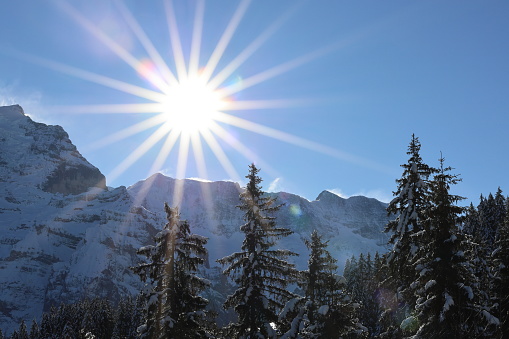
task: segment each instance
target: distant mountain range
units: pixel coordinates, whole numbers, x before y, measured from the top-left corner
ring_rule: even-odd
[[[179,180],[156,174],[129,187],[108,188],[103,174],[83,157],[60,126],[50,126],[32,121],[19,106],[0,106],[0,328],[8,333],[17,327],[21,319],[29,322],[54,305],[73,302],[85,297],[104,297],[114,301],[125,295],[138,293],[142,285],[138,277],[128,269],[141,259],[135,254],[137,249],[152,242],[152,237],[166,222],[162,203],[172,203],[176,185],[182,192],[180,208],[181,218],[189,221],[193,232],[209,238],[207,266],[202,273],[212,281],[212,288],[207,294],[213,308],[218,310],[225,296],[224,279],[215,260],[239,250],[243,237],[238,228],[243,224],[241,211],[235,207],[239,202],[239,193],[242,189],[236,182],[203,182],[189,179]],[[385,252],[387,237],[382,231],[387,221],[386,204],[374,199],[360,196],[345,199],[324,190],[313,202],[288,192],[271,193],[284,205],[276,216],[279,225],[292,229],[294,233],[280,242],[279,246],[302,254],[294,261],[300,269],[306,268],[307,250],[303,241],[316,228],[329,241],[329,249],[342,269],[346,258],[364,252]]]

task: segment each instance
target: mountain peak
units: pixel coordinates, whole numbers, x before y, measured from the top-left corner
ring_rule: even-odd
[[[328,190],[325,190],[321,192],[316,199],[318,201],[327,202],[332,201],[345,200],[345,199],[334,193]]]
[[[89,163],[77,150],[62,127],[35,122],[25,114],[23,108],[18,105],[0,107],[0,176],[5,180],[15,181],[31,190],[37,188],[50,193],[79,194],[87,191],[89,187],[97,187],[105,189],[105,178],[98,169]]]
[[[24,110],[21,106],[16,104],[17,105],[1,106],[0,107],[0,117],[2,117],[11,120],[15,120],[25,116]]]

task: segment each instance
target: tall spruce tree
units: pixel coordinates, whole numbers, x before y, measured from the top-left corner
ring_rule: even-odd
[[[352,294],[355,288],[356,290],[358,281],[357,276],[357,260],[356,258],[353,254],[352,257],[346,260],[345,266],[344,270],[343,275],[346,281],[346,287],[350,294]]]
[[[495,213],[494,219],[496,231],[495,232],[495,239],[497,236],[499,228],[501,228],[505,222],[506,216],[507,215],[506,210],[506,199],[502,193],[502,191],[500,187],[499,187],[496,192],[494,200],[495,210],[494,215]]]
[[[304,280],[302,286],[305,291],[306,307],[306,312],[308,324],[302,330],[304,336],[315,338],[340,338],[361,333],[363,329],[362,325],[358,322],[357,313],[351,298],[346,292],[346,283],[345,279],[337,274],[337,260],[332,257],[327,249],[327,242],[323,240],[316,230],[311,234],[311,238],[305,240],[305,244],[310,251],[310,256],[308,262],[308,270],[304,272]]]
[[[499,187],[494,197],[491,193],[485,199],[481,194],[481,199],[478,208],[479,225],[476,236],[484,242],[489,252],[493,251],[498,228],[503,224],[505,216],[505,199],[500,188]]]
[[[412,263],[419,247],[418,238],[414,235],[422,230],[426,212],[429,207],[429,190],[428,179],[434,170],[424,163],[420,155],[421,144],[416,136],[412,135],[407,153],[410,157],[407,163],[400,166],[404,169],[401,178],[396,180],[398,187],[394,193],[395,197],[389,204],[387,208],[388,214],[396,217],[390,221],[384,231],[392,233],[389,243],[393,247],[386,256],[387,261],[388,279],[382,283],[384,288],[393,291],[395,301],[387,304],[397,308],[386,309],[384,317],[390,324],[392,318],[393,325],[387,331],[386,336],[392,337],[398,336],[399,324],[408,314],[409,310],[413,309],[415,302],[414,290],[410,287],[417,277],[415,267]]]
[[[329,338],[343,338],[356,337],[366,329],[359,322],[357,318],[357,304],[353,303],[351,296],[347,292],[345,278],[336,274],[337,269],[336,260],[330,254],[326,248],[327,244],[315,230],[309,239],[305,239],[305,243],[310,251],[307,270],[302,272],[302,280],[298,283],[304,292],[304,296],[295,298],[289,301],[280,315],[280,327],[282,335],[280,339]]]
[[[493,254],[493,269],[494,273],[493,290],[493,297],[498,305],[496,313],[500,321],[497,337],[500,338],[509,338],[509,199],[506,199],[506,211],[504,223],[501,224],[499,228],[495,244],[495,250]]]
[[[200,322],[204,315],[204,310],[208,301],[199,295],[208,285],[208,281],[200,278],[196,275],[199,265],[203,264],[203,257],[206,253],[206,238],[190,233],[189,224],[185,221],[181,221],[177,208],[170,208],[166,202],[164,206],[168,221],[161,232],[155,236],[155,245],[146,246],[139,249],[138,253],[147,257],[148,261],[133,268],[143,281],[148,282],[150,289],[147,294],[147,304],[145,312],[144,325],[140,326],[140,334],[142,338],[203,338],[207,336]]]
[[[20,339],[29,339],[29,335],[26,324],[24,320],[23,319],[20,325],[19,329],[17,333],[17,338]]]
[[[490,295],[493,284],[492,258],[491,255],[493,246],[487,246],[487,239],[482,235],[486,233],[481,232],[481,224],[478,211],[472,204],[467,208],[463,222],[463,232],[466,242],[465,255],[468,259],[477,280],[478,299],[477,301],[482,308],[486,310],[492,310],[493,301]]]
[[[37,322],[35,318],[32,321],[31,325],[29,338],[32,339],[40,338],[39,337],[39,327]],[[2,339],[1,336],[0,339]]]
[[[479,218],[479,213],[476,207],[474,207],[473,203],[470,203],[469,207],[465,210],[465,216],[463,220],[463,230],[465,233],[470,235],[474,237],[477,236],[480,225]]]
[[[463,230],[472,240],[472,245],[467,254],[474,269],[475,274],[478,280],[481,299],[479,303],[483,310],[483,315],[489,316],[490,312],[497,315],[498,317],[502,317],[502,313],[500,313],[500,297],[504,294],[500,294],[499,291],[503,291],[503,286],[499,285],[499,278],[500,258],[498,257],[500,246],[499,242],[500,240],[499,232],[504,228],[504,221],[506,217],[506,199],[503,195],[500,186],[495,195],[490,193],[486,199],[482,194],[480,197],[480,202],[476,210],[472,203],[467,210]],[[494,335],[496,320],[493,320],[485,332],[490,336]]]
[[[77,332],[82,329],[86,333],[91,333],[98,338],[111,338],[112,336],[114,324],[114,317],[111,305],[106,299],[95,298],[91,300],[85,300],[74,305],[73,310],[74,316],[68,320],[70,328]],[[76,327],[75,322],[73,318],[78,318],[80,314],[83,314],[80,328]]]
[[[373,260],[369,252],[367,255],[361,253],[358,260],[354,257],[348,260],[349,264],[348,270],[346,270],[346,265],[344,275],[346,282],[347,291],[352,298],[352,301],[360,304],[357,313],[360,323],[367,328],[367,337],[379,337],[381,328],[380,323],[380,318],[382,310],[381,306],[382,302],[379,293],[380,273],[383,263],[377,251]]]
[[[457,202],[464,198],[450,193],[451,185],[457,184],[460,180],[457,175],[450,174],[451,167],[444,168],[444,159],[441,157],[439,170],[430,183],[431,191],[431,205],[427,212],[427,218],[423,229],[418,235],[420,242],[420,247],[415,260],[418,277],[416,284],[418,298],[416,304],[416,309],[420,326],[415,338],[456,338],[481,337],[485,327],[488,323],[486,317],[482,317],[483,312],[478,302],[479,295],[478,286],[472,267],[465,256],[465,250],[467,246],[465,236],[458,230],[464,208],[457,206]]]
[[[378,337],[380,333],[379,319],[381,314],[380,304],[377,299],[378,287],[379,283],[377,270],[378,270],[376,261],[381,262],[377,252],[374,261],[371,257],[371,253],[367,253],[365,261],[365,271],[360,275],[363,280],[363,285],[362,292],[359,299],[360,307],[358,312],[360,321],[368,330],[369,337]]]
[[[42,318],[41,316],[41,321],[39,329],[39,337],[44,338],[52,338],[52,335],[54,327],[52,323],[52,318],[51,313],[55,311],[55,307],[53,306],[52,306],[49,313],[47,312],[43,313]]]
[[[297,254],[287,250],[274,249],[277,240],[292,233],[289,229],[276,226],[275,219],[272,215],[282,206],[276,204],[275,199],[264,195],[260,185],[262,180],[258,175],[259,169],[252,163],[249,167],[248,181],[245,191],[240,194],[241,203],[238,207],[243,211],[245,224],[239,228],[246,235],[240,251],[218,260],[221,265],[228,265],[223,274],[233,277],[238,286],[237,290],[226,299],[224,308],[234,308],[238,316],[238,322],[230,325],[231,334],[237,338],[276,338],[276,331],[271,324],[275,324],[278,319],[277,315],[288,300],[295,296],[286,289],[288,284],[298,280],[298,271],[287,261],[288,257]]]
[[[132,297],[128,296],[129,297],[123,297],[118,303],[114,317],[114,326],[111,339],[134,339],[138,337],[137,330],[140,324],[141,314],[141,308],[138,308],[135,302]]]

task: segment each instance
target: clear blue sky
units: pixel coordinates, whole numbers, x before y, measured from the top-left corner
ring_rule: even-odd
[[[509,1],[330,1],[258,0],[250,2],[211,0],[205,2],[199,64],[205,66],[235,13],[248,5],[217,64],[215,75],[261,36],[267,38],[226,80],[224,85],[237,84],[274,68],[278,74],[235,93],[228,99],[239,102],[258,100],[286,100],[280,107],[232,111],[228,114],[301,138],[308,148],[218,122],[229,134],[256,155],[246,157],[220,138],[216,139],[238,174],[243,178],[251,161],[260,164],[265,189],[283,190],[301,195],[312,200],[324,189],[335,190],[345,196],[362,194],[388,201],[402,172],[399,165],[407,161],[406,149],[413,132],[421,139],[423,161],[435,166],[442,150],[447,162],[464,180],[453,190],[477,204],[480,193],[496,192],[498,185],[508,194],[507,170],[509,163]],[[114,1],[4,1],[0,13],[0,104],[20,103],[34,120],[63,126],[83,155],[106,175],[110,186],[129,185],[147,177],[162,145],[162,139],[122,173],[108,177],[133,151],[157,130],[158,125],[118,142],[96,147],[98,141],[156,114],[77,114],[78,108],[90,105],[140,104],[152,101],[57,70],[63,65],[155,91],[155,87],[124,60],[150,60],[151,56]],[[165,7],[160,1],[122,1],[172,71],[176,70]],[[174,1],[173,6],[185,60],[189,60],[197,1]],[[202,142],[208,180],[233,179],[206,143]],[[171,177],[178,174],[179,141],[162,166],[162,171]],[[185,173],[186,177],[199,177],[192,152]],[[108,48],[104,41],[113,42],[117,49]],[[275,22],[277,27],[264,34]]]

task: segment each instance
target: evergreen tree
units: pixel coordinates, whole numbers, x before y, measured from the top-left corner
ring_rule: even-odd
[[[20,325],[19,329],[17,333],[17,338],[22,339],[29,339],[29,335],[28,333],[26,324],[24,320],[23,319]]]
[[[199,265],[203,264],[203,258],[206,254],[206,239],[200,236],[191,234],[188,222],[180,220],[177,208],[170,208],[165,202],[165,210],[168,221],[161,232],[155,236],[155,245],[146,246],[139,249],[138,253],[147,257],[148,261],[133,268],[143,281],[149,283],[149,290],[146,296],[147,300],[143,325],[139,329],[142,338],[199,338],[206,337],[206,333],[200,326],[207,300],[198,295],[209,285],[207,281],[196,276]]]
[[[507,215],[506,210],[506,199],[502,193],[502,191],[499,187],[495,195],[495,214],[494,219],[496,227],[496,232],[495,237],[497,236],[499,228],[501,228],[505,222],[506,216]]]
[[[75,305],[66,305],[65,308],[73,310],[74,315],[69,317],[68,324],[73,331],[77,333],[81,330],[91,333],[98,338],[111,338],[112,336],[114,324],[114,318],[110,303],[106,299],[95,298],[91,300],[85,300]],[[79,328],[76,324],[79,318],[82,318],[81,325]]]
[[[388,305],[389,300],[386,300],[385,288],[381,287],[382,283],[388,279],[388,270],[385,269],[386,260],[385,255],[381,255],[376,251],[374,258],[374,282],[372,299],[374,303],[373,312],[378,315],[377,320],[370,325],[369,321],[365,322],[365,326],[367,326],[370,332],[369,333],[371,337],[379,338],[386,328],[390,327],[390,323],[388,326],[384,326],[382,317],[384,310],[396,308]]]
[[[463,231],[467,246],[465,250],[465,254],[472,266],[474,274],[477,279],[480,296],[479,303],[487,308],[490,302],[489,292],[491,288],[492,274],[490,269],[491,265],[491,251],[486,243],[486,239],[482,236],[480,219],[478,211],[471,203],[465,212],[465,216],[463,220]],[[481,194],[481,201],[484,199]]]
[[[367,335],[371,337],[378,337],[380,334],[380,320],[381,312],[379,290],[378,285],[381,283],[379,271],[381,270],[383,263],[378,253],[375,254],[375,258],[373,261],[370,254],[365,255],[361,253],[358,260],[353,256],[350,260],[348,275],[345,275],[347,290],[351,296],[353,301],[360,305],[357,311],[360,323],[368,329]]]
[[[429,207],[429,192],[428,179],[434,169],[423,163],[420,153],[421,145],[418,138],[413,134],[407,153],[410,157],[406,164],[401,165],[404,170],[401,178],[396,180],[398,187],[394,193],[395,197],[389,204],[387,210],[389,215],[393,215],[397,218],[388,222],[385,231],[393,233],[388,243],[392,244],[392,248],[387,257],[388,279],[382,283],[386,289],[394,291],[394,302],[390,302],[397,308],[385,310],[387,320],[392,319],[393,324],[386,335],[394,337],[399,335],[399,324],[415,304],[414,290],[410,287],[417,277],[415,268],[413,264],[415,255],[420,244],[416,242],[418,238],[414,236],[422,230],[426,212]]]
[[[448,172],[452,169],[443,167],[444,158],[440,158],[440,168],[430,185],[431,189],[431,205],[427,213],[427,218],[423,229],[418,235],[421,246],[417,254],[416,267],[418,274],[416,285],[418,298],[416,304],[416,309],[420,326],[415,338],[454,338],[481,337],[486,323],[480,316],[482,311],[478,303],[479,293],[474,273],[472,268],[465,257],[466,239],[459,230],[463,208],[455,204],[463,198],[449,193],[451,186],[462,180]]]
[[[368,265],[366,257],[363,253],[360,253],[357,263],[357,267],[354,275],[356,282],[355,287],[352,291],[352,295],[355,299],[359,300],[363,300],[367,288],[366,283],[369,278]]]
[[[496,235],[496,225],[497,227],[496,218],[496,205],[495,200],[492,194],[490,193],[487,198],[481,201],[479,207],[480,229],[480,235],[490,250],[492,251]]]
[[[358,282],[357,275],[358,275],[357,271],[358,271],[357,259],[353,256],[349,259],[347,259],[345,266],[344,273],[343,275],[346,281],[346,287],[350,294],[353,295],[355,290],[359,287],[357,287]]]
[[[489,252],[493,251],[498,228],[504,223],[505,215],[505,199],[500,188],[499,187],[494,197],[490,192],[487,199],[482,196],[478,207],[479,225],[477,237],[482,239],[482,240],[486,245]]]
[[[463,226],[464,231],[471,240],[471,244],[466,252],[478,281],[479,286],[478,288],[480,297],[478,302],[483,311],[483,315],[487,316],[492,312],[500,316],[502,315],[493,308],[497,305],[499,295],[496,275],[498,270],[498,264],[493,262],[495,258],[492,254],[496,254],[498,246],[497,242],[499,232],[503,227],[506,214],[506,198],[502,195],[502,191],[499,187],[494,197],[490,192],[487,199],[480,195],[480,202],[477,209],[471,203],[467,210]],[[485,331],[488,337],[492,335],[496,326],[492,323]]]
[[[494,271],[494,282],[493,295],[498,305],[497,314],[500,321],[500,327],[496,337],[501,338],[509,338],[509,199],[506,199],[506,211],[504,223],[499,227],[495,245],[496,247],[493,255]]]
[[[465,216],[463,220],[463,230],[465,233],[470,235],[474,237],[477,237],[479,230],[480,226],[480,222],[479,213],[478,211],[474,206],[472,202],[467,209],[465,211]],[[482,199],[482,194],[481,197]]]
[[[19,337],[22,339],[29,339],[29,335],[28,330],[26,324],[24,320],[22,320],[22,322],[20,326],[19,333]]]
[[[70,339],[79,338],[78,333],[80,332],[76,332],[73,326],[69,323],[65,323],[65,325],[59,337],[63,339]]]
[[[344,268],[343,275],[346,280],[348,280],[348,278],[351,272],[351,265],[352,267],[351,260],[355,259],[353,255],[352,258],[347,258],[345,262],[345,266]]]
[[[141,309],[139,309],[131,297],[126,297],[121,299],[117,307],[115,314],[115,318],[112,339],[133,339],[137,338],[137,329],[140,325],[139,321],[141,318]]]
[[[373,267],[374,266],[375,281],[376,281],[380,282],[385,280],[386,279],[383,274],[383,269],[385,258],[384,260],[383,254],[381,257],[377,250],[376,254],[375,252]],[[378,289],[378,286],[374,287]]]
[[[492,253],[482,238],[468,234],[464,234],[465,253],[465,257],[468,261],[476,280],[474,286],[477,292],[476,302],[483,311],[493,312],[493,299],[491,295],[493,284],[492,257]],[[487,337],[491,337],[491,333],[493,332],[493,326],[489,326],[485,331]]]
[[[260,185],[262,180],[258,175],[259,169],[253,164],[249,166],[248,183],[244,192],[240,194],[241,203],[239,207],[244,213],[245,224],[239,229],[246,235],[240,251],[218,260],[221,265],[228,265],[224,272],[228,276],[233,277],[238,286],[237,290],[227,298],[224,305],[226,309],[233,308],[238,315],[238,322],[230,325],[231,334],[238,338],[276,338],[276,330],[270,325],[277,322],[277,314],[289,299],[293,298],[294,294],[287,291],[286,286],[298,279],[298,271],[287,260],[289,256],[297,254],[287,250],[274,249],[277,240],[292,233],[289,229],[277,227],[274,219],[271,215],[279,209],[281,205],[276,205],[275,199],[265,196]]]
[[[39,332],[39,337],[42,338],[52,338],[51,333],[52,335],[53,331],[51,319],[51,312],[55,310],[55,308],[51,306],[50,312],[47,312],[43,313],[40,325]]]
[[[328,338],[337,338],[356,337],[365,329],[356,318],[357,308],[346,291],[346,279],[336,274],[337,266],[336,261],[327,250],[327,244],[315,230],[309,239],[305,239],[305,243],[310,251],[308,263],[308,270],[302,272],[302,279],[299,284],[305,293],[304,297],[298,297],[289,301],[280,315],[280,328],[283,334],[279,339]],[[348,260],[350,268],[352,263]]]
[[[35,339],[39,338],[39,327],[37,322],[34,318],[31,324],[30,333],[29,338],[31,339]],[[1,336],[0,338],[1,339]]]
[[[378,276],[376,269],[376,262],[372,260],[369,252],[366,257],[365,272],[361,272],[361,276],[364,282],[361,294],[359,299],[360,307],[358,313],[360,322],[368,329],[369,336],[374,337],[378,337],[380,333],[379,319],[381,314],[381,310],[380,305],[377,299],[378,287],[379,283]],[[375,258],[379,255],[377,252]],[[380,261],[379,256],[378,259]]]
[[[172,333],[174,338],[191,339],[204,338],[208,337],[206,330],[206,315],[205,308],[209,301],[200,295],[210,284],[208,280],[198,277],[197,273],[199,269],[204,263],[204,259],[207,253],[205,246],[207,239],[201,236],[195,234],[191,234],[189,224],[185,221],[180,224],[179,231],[177,235],[177,239],[175,269],[175,288],[173,298],[169,304],[176,320]]]
[[[360,333],[363,328],[359,323],[356,317],[356,310],[351,300],[350,296],[346,294],[346,282],[344,278],[336,274],[337,270],[336,260],[330,254],[326,248],[328,243],[322,239],[315,230],[310,239],[306,239],[305,243],[310,251],[310,256],[308,262],[308,270],[304,272],[304,281],[302,286],[305,291],[307,324],[302,331],[304,337],[323,338],[339,338]]]

